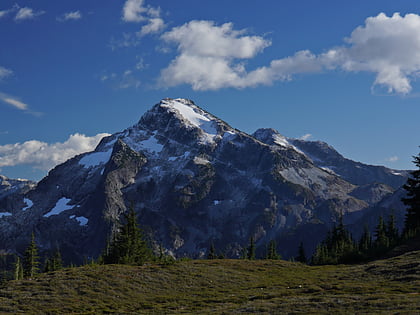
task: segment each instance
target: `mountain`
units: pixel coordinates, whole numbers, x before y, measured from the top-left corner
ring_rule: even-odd
[[[139,221],[154,248],[162,245],[168,253],[178,256],[205,256],[211,243],[229,257],[239,257],[252,236],[262,252],[270,239],[277,239],[281,253],[286,257],[295,256],[298,243],[303,240],[308,250],[313,250],[317,243],[342,214],[350,225],[360,219],[365,212],[393,193],[400,183],[405,182],[406,173],[357,163],[343,158],[332,148],[324,145],[307,145],[302,141],[287,139],[272,129],[261,129],[250,135],[236,129],[186,99],[164,99],[146,112],[134,126],[103,139],[94,151],[76,156],[55,168],[30,191],[3,197],[0,201],[1,210],[12,214],[0,219],[0,249],[21,252],[27,243],[30,231],[34,230],[42,250],[49,251],[59,246],[66,260],[76,262],[76,258],[98,256],[109,238],[118,228],[121,215],[132,205],[139,216]],[[361,170],[353,176],[351,168]]]

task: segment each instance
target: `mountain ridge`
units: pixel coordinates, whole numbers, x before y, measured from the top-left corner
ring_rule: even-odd
[[[282,253],[286,257],[293,256],[298,242],[305,241],[308,251],[313,250],[317,242],[342,214],[353,225],[361,213],[378,203],[396,190],[390,184],[396,185],[391,179],[396,176],[402,183],[405,179],[404,174],[396,175],[386,168],[374,169],[346,159],[343,169],[338,166],[333,170],[324,169],[320,159],[312,158],[322,154],[298,141],[283,137],[275,129],[260,130],[251,135],[238,130],[186,99],[164,99],[145,113],[135,125],[102,139],[94,151],[76,156],[55,168],[31,190],[0,199],[0,210],[8,206],[12,215],[0,219],[0,244],[7,250],[21,252],[27,236],[22,235],[24,231],[34,229],[44,251],[52,250],[56,242],[65,252],[64,257],[69,260],[77,256],[97,257],[105,245],[106,239],[118,230],[120,217],[132,204],[138,214],[139,221],[154,248],[161,244],[170,255],[204,256],[211,242],[223,250],[228,257],[238,257],[250,238],[254,236],[260,248],[271,239],[277,239]],[[347,179],[347,171],[360,165],[364,166],[363,186]],[[32,206],[23,212],[24,200],[31,200]],[[389,182],[377,184],[375,178],[384,179]],[[371,175],[372,182],[365,180]]]

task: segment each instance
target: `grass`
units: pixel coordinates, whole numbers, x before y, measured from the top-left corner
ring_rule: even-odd
[[[420,251],[408,253],[397,257],[362,265],[348,265],[312,267],[297,263],[263,260],[252,261],[236,260],[198,260],[184,261],[169,265],[126,266],[120,265],[92,265],[61,270],[56,272],[38,275],[34,280],[10,281],[4,288],[0,289],[0,313],[51,314],[234,314],[248,313],[253,314],[302,313],[308,314],[331,313],[341,314],[356,313],[371,314],[420,313]]]

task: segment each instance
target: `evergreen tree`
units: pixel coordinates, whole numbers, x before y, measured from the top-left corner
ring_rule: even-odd
[[[300,242],[300,244],[298,250],[298,256],[294,259],[299,262],[307,264],[305,263],[307,263],[307,259],[305,254],[304,245],[303,247],[303,242]]]
[[[31,240],[30,244],[25,251],[24,255],[23,268],[23,274],[25,278],[33,278],[35,274],[37,274],[39,270],[39,264],[38,249],[35,240],[34,232],[31,236]]]
[[[61,255],[59,249],[56,249],[53,254],[51,258],[47,258],[45,263],[44,272],[46,272],[55,271],[60,269],[63,267]]]
[[[369,254],[372,249],[372,238],[371,234],[367,225],[364,226],[364,231],[359,241],[359,250],[366,255]]]
[[[318,245],[317,249],[312,258],[312,264],[328,264],[349,263],[353,262],[357,260],[357,247],[352,238],[350,234],[346,229],[341,218],[339,225],[333,228],[331,232],[328,233],[326,239]]]
[[[420,233],[420,152],[419,155],[415,156],[413,162],[416,165],[417,169],[411,172],[411,177],[407,178],[407,182],[403,187],[407,192],[407,198],[403,198],[402,200],[405,205],[408,206],[407,210],[405,223],[404,232],[405,237],[411,237],[416,235]]]
[[[211,259],[215,259],[217,258],[216,251],[214,245],[214,243],[212,242],[209,250],[208,257],[206,258]]]
[[[275,240],[270,240],[269,245],[268,243],[267,250],[266,259],[276,260],[281,259],[281,257],[277,252],[277,246]]]
[[[16,256],[16,259],[14,267],[14,280],[19,280],[23,279],[23,269],[22,262],[19,256]]]
[[[378,224],[375,231],[375,236],[376,238],[374,244],[375,248],[378,253],[382,253],[388,249],[389,247],[389,240],[387,236],[386,229],[386,227],[383,219],[380,215]]]
[[[388,239],[389,247],[391,248],[397,245],[399,240],[399,232],[396,226],[396,222],[394,213],[391,213],[389,217],[389,219],[386,226],[386,230],[385,232]]]
[[[142,232],[138,225],[137,218],[133,207],[131,207],[125,217],[125,223],[110,243],[108,253],[105,254],[104,259],[104,263],[113,264],[111,263],[126,264],[133,264],[140,265],[151,259],[152,255],[151,252],[143,238]]]
[[[250,242],[247,253],[247,258],[251,260],[255,260],[255,253],[256,249],[255,245],[255,241],[253,237],[251,237],[250,240]]]

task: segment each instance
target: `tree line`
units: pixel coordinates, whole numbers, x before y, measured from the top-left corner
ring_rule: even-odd
[[[400,235],[396,225],[394,213],[390,215],[385,222],[383,216],[379,217],[373,237],[366,225],[360,240],[356,241],[345,227],[341,217],[338,225],[328,232],[326,238],[318,245],[312,257],[309,261],[305,254],[303,243],[300,243],[295,261],[317,265],[326,264],[355,263],[375,259],[382,256],[392,248],[412,238],[420,236],[420,153],[413,161],[417,169],[411,172],[407,182],[403,187],[407,192],[407,196],[401,200],[407,207],[404,229]],[[144,238],[138,223],[133,205],[124,216],[120,229],[107,243],[105,250],[96,262],[102,264],[126,264],[141,265],[148,261],[169,263],[175,261],[172,257],[165,255],[161,245],[159,255],[154,255]],[[32,233],[30,242],[23,255],[15,258],[13,278],[17,280],[24,279],[31,279],[41,271],[40,259],[34,233]],[[46,272],[58,270],[64,266],[58,247],[44,262],[42,271]],[[243,248],[242,259],[256,260],[256,248],[255,239],[251,236],[248,246]],[[271,240],[266,246],[265,259],[281,259],[281,255],[277,251],[277,246],[275,240]],[[223,253],[217,253],[213,242],[209,247],[207,259],[225,258]]]

